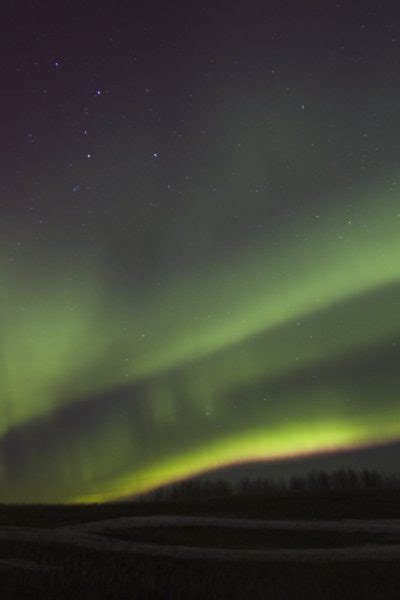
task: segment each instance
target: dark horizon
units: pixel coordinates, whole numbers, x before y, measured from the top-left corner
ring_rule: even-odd
[[[352,469],[356,471],[373,470],[385,476],[391,475],[400,476],[400,442],[393,442],[389,444],[372,446],[360,449],[346,450],[337,453],[331,452],[309,456],[294,457],[277,461],[259,461],[230,465],[226,467],[209,471],[199,476],[199,478],[210,479],[223,479],[234,482],[244,477],[254,478],[263,477],[270,477],[276,480],[288,480],[291,476],[300,475],[306,475],[314,470],[329,472],[339,469]]]

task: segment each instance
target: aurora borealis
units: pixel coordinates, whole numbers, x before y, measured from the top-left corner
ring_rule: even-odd
[[[62,4],[10,12],[10,27],[5,42],[13,51],[3,83],[4,156],[0,218],[0,270],[2,330],[0,346],[0,502],[113,500],[184,477],[231,463],[361,447],[400,439],[399,364],[400,340],[400,168],[398,159],[400,23],[384,10],[368,4],[360,12],[333,2],[322,13],[315,1],[304,11],[300,5],[230,3],[225,8],[151,7],[121,2],[115,10],[99,9],[95,15]]]

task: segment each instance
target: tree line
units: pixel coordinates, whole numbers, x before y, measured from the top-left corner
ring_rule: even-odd
[[[183,501],[199,499],[216,498],[235,496],[249,496],[275,494],[280,492],[319,491],[357,490],[380,489],[400,489],[400,476],[394,475],[385,475],[375,470],[366,469],[358,471],[348,468],[341,468],[330,472],[314,470],[304,475],[294,475],[287,480],[277,480],[270,477],[263,477],[253,478],[245,477],[236,482],[228,481],[224,479],[209,479],[203,478],[189,479],[165,486],[149,493],[141,498],[154,501]]]

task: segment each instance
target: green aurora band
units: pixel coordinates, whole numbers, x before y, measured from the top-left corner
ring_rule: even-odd
[[[56,501],[81,502],[110,500],[132,495],[202,471],[238,461],[268,459],[357,447],[400,438],[400,416],[398,362],[400,323],[400,220],[398,194],[377,183],[372,191],[359,191],[359,197],[330,201],[331,212],[302,219],[283,229],[273,247],[260,237],[256,246],[196,271],[167,277],[157,289],[149,285],[129,294],[113,293],[103,281],[100,261],[60,271],[61,253],[39,273],[36,260],[25,258],[11,268],[6,262],[0,263],[2,313],[0,435],[0,502]],[[347,218],[342,206],[355,207]]]

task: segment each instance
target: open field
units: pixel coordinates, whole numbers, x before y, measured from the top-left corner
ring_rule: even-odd
[[[373,492],[380,504],[381,519],[374,512],[373,494],[365,494],[356,501],[367,516],[358,520],[351,515],[354,496],[347,492],[347,515],[341,518],[327,513],[325,519],[317,518],[312,511],[313,505],[324,503],[317,494],[308,494],[309,515],[303,518],[295,517],[288,510],[289,500],[282,496],[258,501],[258,516],[254,499],[235,498],[223,507],[217,500],[197,503],[133,503],[91,506],[0,506],[0,586],[2,599],[117,599],[242,598],[341,598],[345,599],[400,598],[400,519],[390,515],[393,495],[381,490]],[[301,508],[306,495],[298,493],[297,498]],[[331,493],[324,504],[335,506]],[[343,493],[335,504],[344,503]],[[282,510],[277,515],[278,502]]]
[[[362,490],[312,491],[275,491],[262,495],[251,495],[247,494],[200,499],[179,500],[139,501],[85,505],[0,505],[0,526],[12,525],[34,527],[52,527],[124,517],[155,515],[203,516],[254,519],[283,520],[393,519],[400,519],[400,489],[360,489]]]

